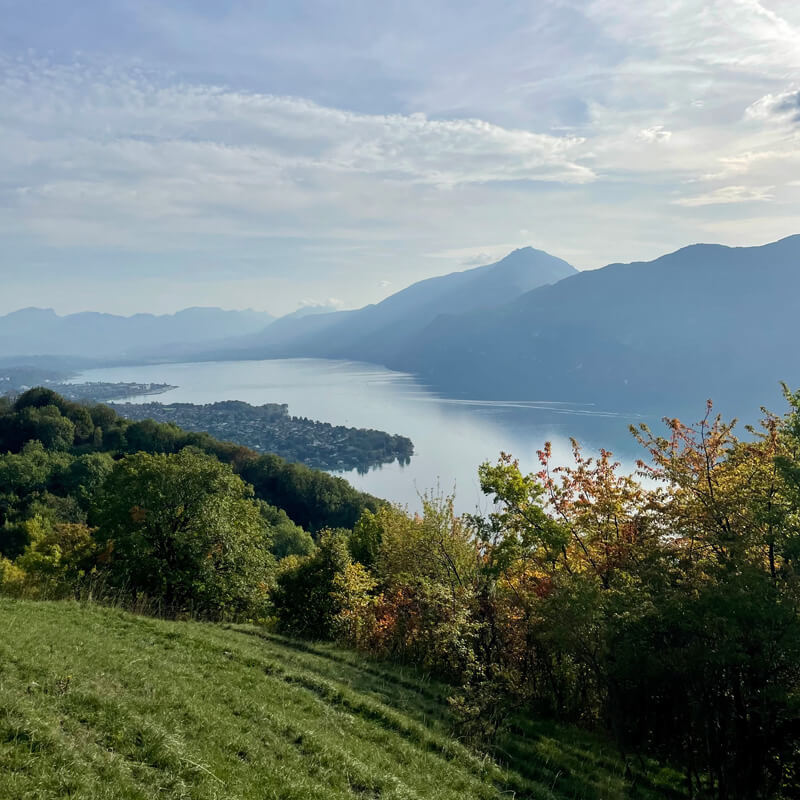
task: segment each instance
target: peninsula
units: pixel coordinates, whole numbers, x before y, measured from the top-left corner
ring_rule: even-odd
[[[184,403],[163,404],[158,402],[110,404],[119,415],[135,420],[153,419],[159,422],[171,422],[187,430],[208,433],[219,439],[238,443],[261,452],[272,452],[290,461],[323,470],[342,472],[355,469],[364,472],[375,466],[397,462],[407,464],[413,454],[413,443],[406,437],[377,430],[342,426],[289,415],[288,405],[273,403],[257,406],[239,401],[225,401],[204,405]]]

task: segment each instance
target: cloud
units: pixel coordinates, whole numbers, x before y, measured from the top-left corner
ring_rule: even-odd
[[[508,182],[578,185],[596,180],[596,173],[582,161],[583,138],[501,126],[475,117],[440,120],[419,113],[370,114],[332,108],[302,98],[272,95],[204,84],[188,84],[140,70],[99,70],[83,63],[59,65],[43,61],[0,62],[0,105],[5,111],[0,133],[0,203],[13,209],[18,219],[6,218],[11,229],[27,229],[56,245],[76,244],[173,247],[178,237],[198,232],[231,236],[295,235],[307,226],[300,214],[313,213],[321,226],[340,236],[349,228],[367,228],[367,220],[390,215],[392,202],[406,202],[413,187],[432,192]]]
[[[791,0],[553,0],[544,3],[430,0],[389,1],[364,14],[360,4],[306,0],[296,4],[200,3],[154,0],[68,4],[43,0],[10,14],[0,60],[0,270],[8,283],[0,304],[87,304],[86,287],[119,311],[136,311],[156,301],[157,281],[168,275],[176,303],[253,305],[254,293],[269,309],[291,311],[299,296],[345,297],[356,306],[384,296],[379,276],[398,288],[425,277],[499,259],[512,249],[532,243],[584,267],[651,257],[715,233],[734,245],[797,232],[798,192],[784,188],[800,167],[800,129],[794,120],[800,75],[800,4]]]
[[[767,120],[771,119],[786,120],[800,124],[800,89],[793,89],[775,94],[767,94],[749,106],[746,110],[746,117],[757,120]]]
[[[590,0],[586,13],[619,41],[626,42],[632,51],[643,56],[650,53],[651,66],[666,72],[679,66],[687,68],[681,78],[684,82],[694,74],[712,71],[719,75],[729,68],[754,74],[772,74],[775,70],[798,64],[800,57],[800,42],[797,37],[800,15],[794,0],[770,0],[770,6],[780,5],[779,11],[769,8],[759,0],[641,0],[634,5],[622,0]],[[653,64],[652,54],[657,51],[663,58]]]
[[[672,135],[672,132],[665,129],[663,125],[657,125],[652,127],[647,128],[640,131],[637,138],[642,141],[650,143],[668,142]]]
[[[345,305],[344,301],[338,298],[330,297],[329,298],[322,300],[311,298],[304,298],[299,301],[299,309],[322,309],[339,310]]]
[[[463,266],[470,267],[481,266],[489,264],[493,262],[492,256],[489,253],[481,252],[464,259],[461,263]]]
[[[479,244],[474,246],[454,248],[449,248],[427,253],[428,258],[441,259],[455,262],[462,266],[478,266],[490,264],[498,260],[511,251],[527,244],[527,242],[509,240],[490,244]]]
[[[674,204],[689,207],[697,207],[710,205],[769,201],[774,199],[771,191],[774,187],[749,188],[741,185],[734,185],[719,188],[703,194],[674,200]]]
[[[232,149],[276,156],[290,163],[347,171],[379,171],[385,175],[402,174],[427,183],[451,183],[522,179],[580,182],[593,179],[592,171],[574,161],[582,140],[573,136],[558,136],[504,127],[476,118],[433,120],[422,114],[365,114],[327,107],[302,98],[243,92],[211,85],[160,84],[161,77],[140,72],[96,71],[79,63],[68,67],[39,62],[32,65],[6,64],[0,80],[0,97],[5,102],[5,127],[29,139],[23,158],[37,158],[50,137],[47,132],[58,131],[58,139],[113,147],[184,142],[191,144],[224,142]]]

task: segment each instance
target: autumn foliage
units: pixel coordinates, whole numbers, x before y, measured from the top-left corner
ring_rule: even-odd
[[[419,516],[388,507],[364,516],[352,536],[350,551],[334,592],[338,606],[324,635],[333,636],[373,656],[422,665],[453,682],[452,707],[462,721],[464,735],[487,744],[499,727],[522,709],[607,729],[625,753],[655,756],[683,771],[687,796],[727,798],[794,797],[800,760],[800,580],[800,395],[786,394],[792,410],[783,418],[766,413],[761,426],[737,437],[734,424],[714,415],[710,403],[697,425],[667,419],[663,436],[642,425],[631,430],[646,452],[635,475],[624,474],[609,451],[588,457],[574,441],[572,465],[555,465],[549,444],[539,452],[540,470],[525,475],[510,454],[480,468],[481,489],[493,500],[489,514],[457,517],[449,497],[427,496]]]

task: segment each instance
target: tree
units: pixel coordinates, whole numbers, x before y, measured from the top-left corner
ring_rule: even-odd
[[[324,531],[320,537],[317,549],[313,554],[304,558],[287,559],[288,564],[278,575],[272,601],[281,628],[284,632],[314,639],[328,639],[332,637],[336,620],[343,610],[342,582],[346,581],[348,570],[352,564],[348,549],[347,534],[343,531]]]
[[[109,453],[97,452],[83,455],[75,458],[65,470],[55,476],[50,485],[51,490],[59,494],[74,497],[83,509],[88,509],[95,495],[100,489],[115,465]]]
[[[315,548],[314,540],[309,533],[293,523],[284,511],[259,500],[259,507],[263,518],[269,527],[272,544],[271,551],[275,558],[280,560],[292,555],[299,556],[306,556],[312,554]]]
[[[138,453],[124,458],[114,466],[94,506],[93,521],[98,527],[97,538],[105,553],[99,559],[113,584],[163,602],[170,608],[190,610],[208,617],[262,617],[273,568],[268,531],[251,490],[229,467],[204,454],[187,449],[175,455]]]
[[[74,442],[76,430],[74,422],[62,415],[56,404],[42,407],[27,406],[14,413],[0,418],[0,451],[19,452],[28,441],[39,440],[47,449],[64,450],[71,448]]]

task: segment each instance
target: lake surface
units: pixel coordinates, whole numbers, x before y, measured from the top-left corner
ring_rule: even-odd
[[[171,364],[91,369],[80,374],[74,381],[129,381],[173,384],[178,388],[157,396],[129,398],[131,402],[185,402],[202,404],[225,400],[240,400],[256,405],[267,403],[288,403],[290,414],[347,426],[375,428],[410,437],[416,450],[409,465],[384,465],[361,475],[356,471],[341,474],[358,488],[417,509],[421,492],[439,487],[447,493],[454,491],[459,512],[489,507],[478,486],[477,469],[482,461],[495,460],[502,451],[515,455],[527,471],[537,469],[536,451],[551,440],[557,462],[570,462],[570,435],[578,439],[587,450],[610,449],[629,470],[639,454],[626,426],[641,420],[559,400],[521,401],[476,401],[449,399],[436,395],[411,376],[372,365],[352,362],[309,359],[280,360]]]

